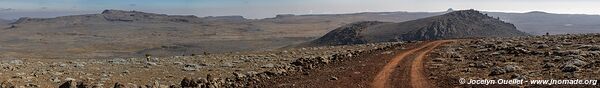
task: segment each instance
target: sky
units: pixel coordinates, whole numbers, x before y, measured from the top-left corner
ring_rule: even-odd
[[[238,15],[253,19],[273,17],[278,14],[333,14],[346,13],[369,12],[390,12],[397,11],[420,12],[435,12],[444,11],[449,8],[458,9],[474,9],[483,11],[506,12],[518,12],[541,11],[553,13],[578,14],[600,14],[600,0],[0,0],[0,18],[7,19],[16,19],[20,17],[40,17],[44,18],[69,15],[88,14],[100,13],[104,9],[132,10],[156,13],[180,15],[213,16],[221,16]]]

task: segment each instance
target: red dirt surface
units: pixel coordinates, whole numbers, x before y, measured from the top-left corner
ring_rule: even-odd
[[[338,62],[325,65],[316,69],[309,70],[302,72],[292,73],[286,76],[274,77],[270,79],[266,79],[258,83],[257,87],[288,88],[292,87],[297,88],[370,88],[426,88],[435,87],[435,84],[428,82],[423,65],[428,53],[439,45],[449,42],[453,42],[450,40],[437,40],[439,41],[434,41],[411,44],[402,47],[398,47],[388,50],[383,50],[379,52],[373,52]]]

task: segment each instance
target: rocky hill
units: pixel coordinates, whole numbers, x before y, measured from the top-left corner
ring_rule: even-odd
[[[330,32],[324,36],[310,43],[309,45],[332,45],[355,44],[378,42],[405,41],[420,40],[445,39],[454,38],[481,37],[504,37],[525,36],[530,35],[516,29],[514,25],[486,15],[474,10],[465,10],[459,11],[452,12],[442,15],[409,21],[397,23],[371,22],[359,22],[343,26]]]
[[[389,22],[369,21],[365,21],[361,22],[357,22],[346,25],[336,29],[328,33],[322,37],[312,42],[315,45],[340,45],[357,44],[361,44],[369,42],[368,40],[364,39],[364,36],[360,33],[364,30],[363,29],[373,26],[387,24],[392,23],[390,22]]]

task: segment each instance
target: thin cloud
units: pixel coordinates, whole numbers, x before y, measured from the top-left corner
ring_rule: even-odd
[[[13,11],[17,9],[9,8],[0,8],[0,11]]]

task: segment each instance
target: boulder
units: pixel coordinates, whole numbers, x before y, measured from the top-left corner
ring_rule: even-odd
[[[184,71],[196,71],[201,67],[196,64],[185,64],[183,68]]]
[[[75,84],[73,80],[68,80],[68,81],[60,85],[59,88],[77,88],[77,84]]]
[[[513,65],[508,65],[504,67],[505,71],[508,73],[516,71],[518,68],[517,66]]]
[[[588,63],[579,59],[572,59],[568,61],[564,64],[567,65],[574,65],[580,67],[578,66],[583,66],[588,64]]]
[[[198,87],[198,83],[194,80],[186,77],[186,78],[183,79],[180,84],[182,88],[183,88]]]
[[[0,88],[16,88],[14,84],[13,84],[9,82],[5,81],[1,83],[0,84]]]
[[[561,56],[573,55],[577,55],[581,54],[581,50],[568,50],[566,51],[558,51],[552,52],[555,54]]]
[[[549,48],[550,46],[546,44],[541,44],[536,47],[539,49]]]
[[[121,84],[118,82],[114,84],[113,88],[126,88],[125,85]]]
[[[234,65],[235,64],[231,63],[225,62],[227,63],[224,63],[220,66],[223,67],[233,67]]]
[[[275,65],[270,63],[268,64],[264,64],[266,65],[261,66],[261,68],[271,68],[275,67]]]
[[[504,68],[498,67],[492,67],[491,72],[489,75],[490,76],[494,76],[504,74],[506,73],[506,70]]]
[[[592,51],[600,51],[600,45],[595,45],[591,47],[587,50]]]
[[[578,70],[578,67],[574,65],[566,65],[562,67],[561,70],[563,72],[574,72]]]
[[[507,65],[503,67],[497,67],[499,66],[493,67],[492,66],[491,73],[488,75],[492,76],[499,75],[512,72],[516,71],[518,68],[517,66],[513,65]]]
[[[551,68],[556,66],[552,63],[545,63],[543,66],[543,68]]]
[[[21,65],[25,63],[21,60],[13,60],[9,62],[10,64]]]

